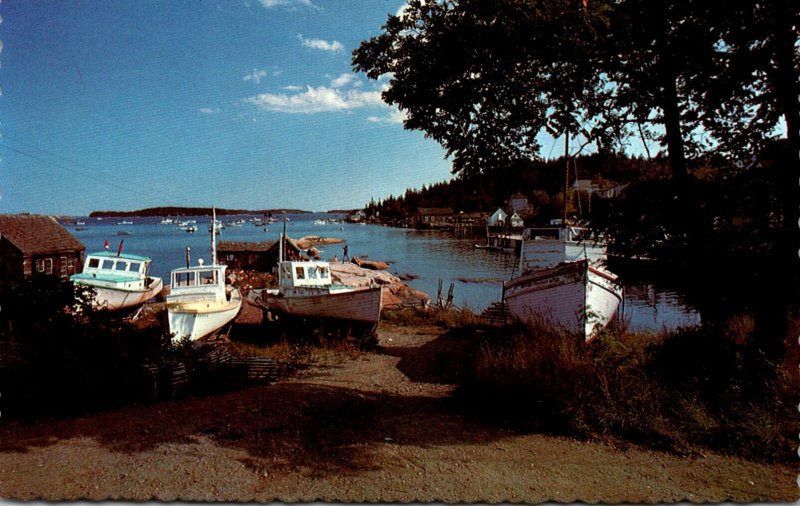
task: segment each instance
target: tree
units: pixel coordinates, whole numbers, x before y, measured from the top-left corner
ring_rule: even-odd
[[[453,172],[467,176],[507,167],[516,160],[538,158],[540,146],[536,136],[544,129],[556,135],[566,132],[576,132],[580,126],[591,122],[590,112],[579,105],[598,102],[606,93],[604,79],[593,69],[591,45],[603,26],[602,10],[594,11],[576,8],[575,0],[555,0],[543,2],[462,0],[429,1],[411,0],[403,14],[389,17],[382,34],[362,43],[354,52],[353,66],[375,80],[386,73],[392,76],[382,98],[406,112],[405,128],[420,130],[441,143],[453,160]],[[603,131],[592,135],[602,141],[608,138]]]

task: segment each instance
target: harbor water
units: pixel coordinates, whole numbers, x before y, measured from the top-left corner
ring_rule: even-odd
[[[444,297],[452,284],[455,306],[479,312],[502,298],[502,284],[513,276],[517,262],[514,254],[475,248],[476,238],[457,238],[447,231],[429,231],[330,221],[343,219],[345,215],[305,213],[275,216],[286,219],[286,232],[289,237],[318,236],[340,238],[347,242],[318,247],[323,260],[343,259],[343,246],[348,245],[348,255],[388,262],[390,273],[412,277],[407,284],[428,294],[435,303],[440,280]],[[109,241],[109,250],[116,251],[122,241],[124,251],[153,258],[151,275],[162,277],[168,284],[170,270],[185,265],[186,246],[191,247],[191,261],[194,265],[201,257],[207,264],[210,260],[209,216],[172,218],[176,221],[196,220],[197,232],[189,233],[172,224],[161,224],[161,217],[105,218],[74,218],[64,224],[70,232],[86,246],[87,253],[103,250],[105,241]],[[657,331],[699,324],[700,313],[685,304],[680,294],[674,291],[642,282],[624,284],[624,299],[620,307],[621,315],[628,323],[628,329]],[[255,226],[249,219],[254,216],[217,216],[226,227],[217,237],[217,241],[277,241],[283,228],[283,223]],[[241,226],[232,226],[233,221],[245,219]],[[75,225],[79,219],[83,224]]]

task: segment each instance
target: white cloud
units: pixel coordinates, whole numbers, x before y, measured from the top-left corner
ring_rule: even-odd
[[[207,108],[200,108],[199,111],[200,112],[204,114],[215,114],[220,112],[221,111],[217,108],[209,108],[205,107]]]
[[[266,93],[247,98],[245,102],[253,104],[265,110],[275,112],[313,114],[323,112],[330,112],[345,111],[365,107],[384,106],[379,91],[367,92],[355,90],[346,91],[324,86],[315,88],[308,86],[304,92],[293,94],[274,94]]]
[[[402,124],[406,117],[405,113],[397,109],[393,109],[387,116],[369,116],[366,120],[373,123],[388,124]]]
[[[298,34],[298,39],[302,42],[302,46],[310,48],[333,52],[340,52],[345,48],[340,42],[336,41],[328,41],[320,39],[308,39],[304,37],[300,34]]]
[[[352,83],[355,86],[359,86],[361,82],[355,81],[355,75],[351,73],[344,73],[339,76],[335,78],[331,81],[331,86],[334,88],[341,88],[348,85]]]
[[[310,0],[259,0],[263,7],[268,9],[278,7],[287,7],[292,8],[300,6],[303,7],[308,7],[316,9],[320,9]]]
[[[261,70],[253,69],[252,73],[246,75],[241,79],[244,81],[253,81],[257,84],[260,84],[262,78],[267,76],[267,70]]]

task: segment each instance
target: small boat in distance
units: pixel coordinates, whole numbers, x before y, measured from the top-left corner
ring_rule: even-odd
[[[70,277],[71,281],[76,285],[91,287],[94,291],[93,305],[98,309],[117,310],[137,306],[143,304],[160,293],[163,287],[162,279],[158,277],[149,277],[148,272],[151,262],[150,257],[121,253],[122,243],[119,252],[115,254],[107,251],[98,252],[87,255],[83,271]]]
[[[131,221],[124,220],[119,222],[118,221],[117,225],[131,225],[134,223]]]
[[[188,248],[186,267],[173,269],[170,275],[170,292],[166,299],[169,329],[174,342],[183,339],[195,341],[213,333],[234,319],[241,309],[242,299],[239,290],[226,283],[226,265],[217,263],[215,233],[215,227],[211,226],[211,242],[212,260],[210,265],[204,265],[201,258],[196,266],[190,266]],[[215,219],[215,212],[212,223]]]

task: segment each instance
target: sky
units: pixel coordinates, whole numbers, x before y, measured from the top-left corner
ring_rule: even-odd
[[[451,166],[441,146],[418,131],[403,130],[400,112],[382,102],[379,95],[386,81],[374,81],[352,72],[351,54],[361,41],[379,34],[388,16],[403,7],[403,0],[138,0],[5,0],[0,5],[0,135],[0,213],[84,215],[96,210],[133,210],[158,206],[212,206],[245,209],[296,208],[312,211],[361,208],[369,202],[451,178]]]

